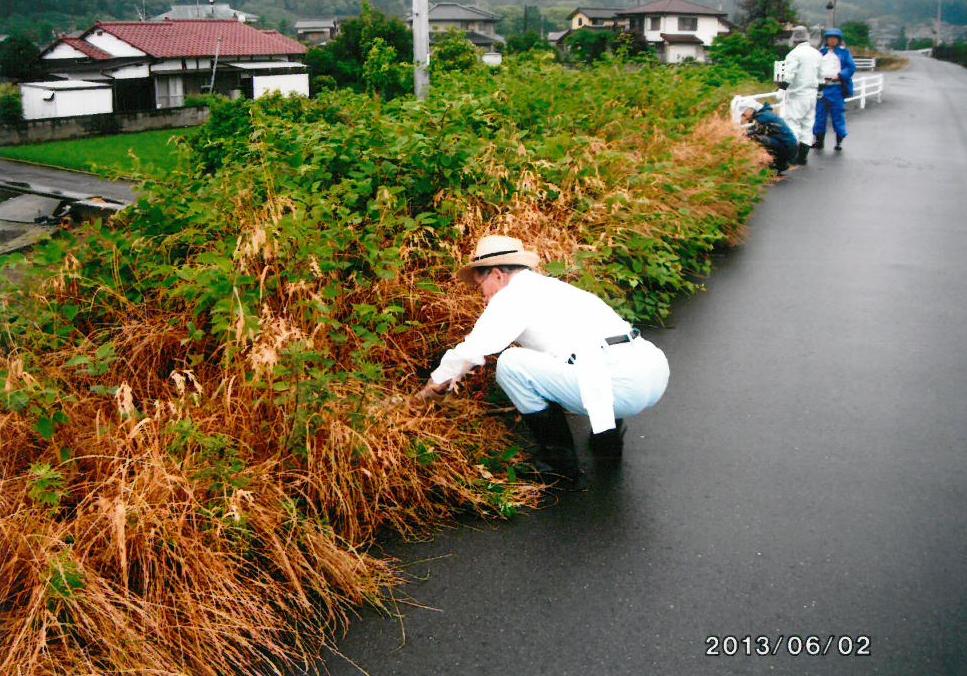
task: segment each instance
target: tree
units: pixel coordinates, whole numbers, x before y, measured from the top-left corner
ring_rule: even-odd
[[[891,43],[890,48],[896,50],[903,50],[907,49],[907,43],[908,39],[906,33],[905,26],[900,28],[900,31],[896,39]]]
[[[713,63],[727,67],[738,68],[751,76],[764,81],[772,79],[774,62],[784,58],[787,47],[776,43],[782,32],[782,28],[775,20],[762,20],[750,25],[745,32],[734,32],[724,35],[717,36],[708,51],[708,57]]]
[[[407,26],[399,19],[389,18],[373,8],[368,4],[364,4],[360,16],[343,23],[337,37],[325,45],[308,50],[305,59],[312,80],[324,75],[332,78],[338,86],[347,86],[359,89],[364,88],[364,65],[370,55],[376,39],[381,39],[386,46],[393,48],[396,63],[409,63],[412,59],[413,49],[412,34]]]
[[[383,38],[378,37],[373,40],[366,60],[363,65],[363,80],[369,92],[387,100],[412,92],[413,83],[412,68],[410,64],[400,62],[395,48],[387,44]]]
[[[463,71],[472,69],[480,63],[476,48],[466,37],[464,33],[456,29],[451,28],[433,44],[430,59],[430,68],[432,72],[451,71]]]
[[[861,21],[848,21],[843,23],[840,27],[844,36],[844,42],[848,47],[857,48],[873,49],[874,46],[870,37],[870,29],[869,25]]]
[[[742,26],[747,27],[756,22],[767,20],[772,20],[781,24],[788,23],[796,23],[798,19],[792,0],[741,0],[739,6]]]
[[[529,52],[535,50],[553,50],[552,46],[536,32],[531,31],[526,33],[514,35],[508,38],[506,44],[506,50],[509,54]]]
[[[30,39],[22,35],[12,35],[0,44],[0,75],[16,80],[30,80],[40,75],[41,71],[39,64],[40,51]]]
[[[582,28],[569,35],[565,39],[565,45],[570,54],[577,60],[589,64],[601,58],[612,47],[617,34],[607,30],[595,30]]]

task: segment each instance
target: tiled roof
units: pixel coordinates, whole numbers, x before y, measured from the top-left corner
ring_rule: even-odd
[[[295,23],[295,28],[296,30],[331,29],[336,27],[336,18],[327,18],[325,19],[312,19],[300,20]]]
[[[620,15],[663,14],[701,15],[727,16],[727,12],[715,9],[685,0],[659,0],[632,8],[618,11]]]
[[[579,13],[591,19],[611,19],[616,18],[619,8],[606,8],[596,7],[592,8],[578,7],[569,14],[567,18],[571,18]]]
[[[429,21],[460,20],[470,21],[479,20],[485,20],[496,21],[498,17],[495,15],[481,9],[456,3],[438,3],[431,6],[429,10]]]
[[[211,57],[218,51],[220,57],[232,57],[278,55],[302,55],[307,49],[301,44],[274,31],[261,31],[236,20],[188,20],[184,21],[136,22],[102,22],[97,24],[84,35],[101,30],[156,58]],[[222,43],[218,48],[219,37]]]
[[[663,41],[669,44],[704,44],[702,40],[693,34],[675,34],[661,33],[660,35]]]
[[[61,37],[60,42],[68,45],[81,52],[90,58],[96,60],[109,60],[113,58],[111,54],[79,38],[67,37]]]

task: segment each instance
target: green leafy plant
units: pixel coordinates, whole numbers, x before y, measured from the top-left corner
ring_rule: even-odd
[[[50,464],[44,463],[37,463],[30,466],[30,473],[32,480],[28,494],[30,498],[39,504],[51,509],[57,509],[64,494],[64,478],[62,474],[52,468]]]

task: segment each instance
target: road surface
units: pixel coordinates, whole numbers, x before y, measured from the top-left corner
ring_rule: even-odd
[[[120,181],[111,181],[87,174],[67,171],[0,159],[0,180],[18,181],[60,190],[104,197],[127,202],[134,202],[134,196],[131,183]]]
[[[632,421],[622,470],[595,478],[588,493],[564,495],[557,505],[498,525],[476,523],[440,534],[432,543],[393,546],[416,580],[403,591],[435,611],[403,605],[405,645],[399,622],[366,611],[337,648],[370,674],[967,674],[967,212],[967,69],[914,56],[908,70],[889,76],[885,101],[849,115],[851,133],[840,156],[829,149],[770,190],[751,222],[748,244],[722,257],[705,293],[679,303],[672,326],[648,336],[667,351],[672,369],[670,389],[658,408]],[[827,656],[788,655],[798,644],[783,642],[776,656],[725,656],[706,656],[711,636],[769,636],[770,650],[780,636],[836,636]],[[841,635],[851,637],[854,653],[868,635],[870,656],[838,656]],[[330,654],[326,662],[334,674],[359,673],[348,661]]]

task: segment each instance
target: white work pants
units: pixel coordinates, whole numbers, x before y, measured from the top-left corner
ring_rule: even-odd
[[[815,89],[807,89],[802,91],[792,92],[786,92],[782,116],[786,121],[796,137],[798,142],[813,145],[813,135],[812,131],[815,120],[816,111],[817,93]]]
[[[567,410],[582,415],[587,415],[579,390],[577,367],[548,354],[525,348],[513,347],[504,351],[497,360],[496,381],[522,414],[541,412],[552,402],[557,403]],[[653,344],[640,337],[631,342],[605,347],[605,361],[612,380],[615,418],[626,418],[654,405],[660,400],[667,386],[669,375],[669,365],[663,352]]]

